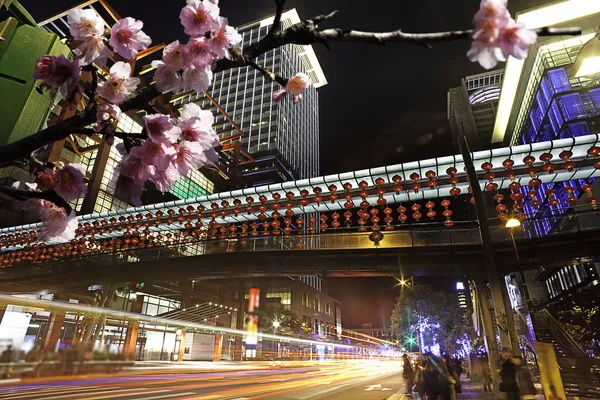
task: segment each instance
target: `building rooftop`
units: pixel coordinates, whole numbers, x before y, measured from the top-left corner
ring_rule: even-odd
[[[315,88],[318,88],[324,86],[328,83],[321,66],[311,45],[293,45],[303,49],[304,50],[299,52],[302,61],[305,65],[307,73],[313,81]],[[253,26],[258,25],[261,27],[267,26],[272,24],[274,19],[274,15],[257,21],[251,22],[238,27],[240,31]],[[302,21],[296,9],[286,10],[282,15],[282,21],[289,20],[293,25]]]

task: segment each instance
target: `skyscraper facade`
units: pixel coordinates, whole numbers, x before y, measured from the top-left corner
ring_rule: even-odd
[[[313,82],[313,86],[306,90],[302,101],[295,105],[289,95],[279,103],[272,101],[273,95],[281,87],[276,83],[268,82],[261,73],[251,67],[237,68],[215,74],[213,83],[209,91],[216,101],[232,119],[217,114],[215,127],[221,139],[238,136],[238,129],[243,132],[243,137],[235,138],[241,142],[243,148],[254,156],[254,162],[244,165],[241,171],[243,183],[247,185],[257,185],[318,176],[320,172],[319,163],[319,101],[317,89],[328,84],[312,47],[301,45],[286,45],[263,54],[254,60],[259,65],[288,79],[300,71],[309,75]],[[272,26],[273,16],[237,28],[243,37],[243,46],[248,46],[259,41],[267,35]],[[176,99],[175,104],[179,106],[189,102],[195,102],[205,109],[213,107],[211,100],[204,94],[193,94]],[[284,29],[301,20],[297,11],[293,9],[282,13],[282,25]]]
[[[486,149],[490,146],[504,70],[495,70],[476,75],[466,77],[461,80],[461,86],[448,90],[448,118],[453,136],[457,136],[459,129],[463,130],[472,149]]]

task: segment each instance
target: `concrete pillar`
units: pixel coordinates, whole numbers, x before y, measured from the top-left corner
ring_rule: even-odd
[[[493,380],[494,392],[499,395],[499,388],[500,378],[497,372],[498,366],[497,364],[500,358],[500,354],[498,350],[498,344],[496,338],[495,324],[490,311],[487,290],[487,286],[484,279],[475,280],[476,285],[477,299],[480,305],[481,316],[485,342],[487,352],[490,366],[490,370]]]
[[[133,360],[135,357],[136,346],[139,327],[139,321],[129,321],[127,326],[127,330],[123,347],[123,354],[126,360]]]
[[[47,326],[45,334],[42,343],[43,343],[43,347],[46,352],[52,352],[56,350],[56,346],[58,342],[62,335],[62,330],[65,318],[65,313],[60,313],[52,312],[49,317]]]
[[[222,352],[223,340],[223,334],[216,334],[215,336],[214,345],[213,356],[213,360],[211,361],[216,362],[221,361]]]
[[[175,349],[177,353],[177,362],[181,362],[183,361],[185,346],[186,331],[185,329],[181,329],[181,333],[177,335],[176,342],[176,346],[179,342],[179,346],[178,350],[177,348]]]
[[[504,306],[507,311],[506,320],[506,327],[508,330],[512,347],[513,355],[517,356],[521,356],[521,351],[519,346],[519,342],[515,324],[514,311],[511,306],[510,299],[506,285],[506,282],[502,282],[502,295],[504,302]]]

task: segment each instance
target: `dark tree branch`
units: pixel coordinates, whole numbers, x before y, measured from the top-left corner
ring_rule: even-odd
[[[9,187],[4,186],[0,186],[0,192],[13,198],[17,200],[24,201],[30,199],[41,199],[49,201],[55,204],[55,205],[64,209],[68,215],[71,213],[72,209],[68,202],[67,202],[54,191],[54,190],[42,192],[22,190],[16,189]]]
[[[91,86],[88,92],[88,102],[86,106],[86,112],[92,111],[92,108],[96,112],[97,104],[97,95],[98,77],[97,68],[92,66],[91,73],[92,77],[92,81]]]
[[[262,73],[262,74],[268,81],[273,82],[275,81],[284,87],[287,85],[288,79],[285,78],[259,65],[251,60],[247,60],[246,63],[248,65]]]
[[[272,25],[271,29],[268,35],[272,35],[278,32],[280,32],[282,27],[281,22],[281,18],[284,10],[285,4],[285,0],[275,0],[276,8],[276,12],[274,17],[274,21]]]
[[[131,139],[141,139],[139,140],[147,139],[147,135],[143,133],[134,133],[120,132],[116,132],[115,131],[114,136],[120,138],[124,140]]]

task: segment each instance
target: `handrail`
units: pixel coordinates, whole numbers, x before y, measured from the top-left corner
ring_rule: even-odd
[[[35,20],[27,10],[16,0],[0,0],[0,8],[5,7],[22,23],[36,27],[38,26]]]
[[[536,313],[538,317],[546,322],[546,325],[551,332],[561,339],[565,339],[570,347],[578,354],[579,358],[585,359],[589,359],[589,357],[583,349],[560,324],[548,310],[545,308]]]

